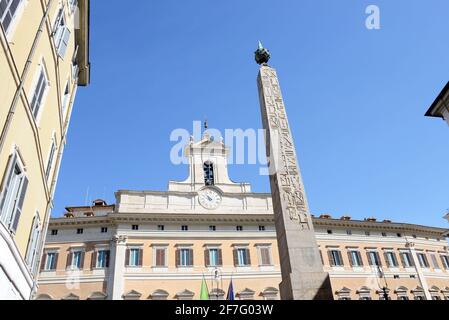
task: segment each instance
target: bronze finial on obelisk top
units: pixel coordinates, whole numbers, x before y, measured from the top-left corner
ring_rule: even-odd
[[[282,279],[280,286],[281,300],[322,300],[333,299],[328,273],[324,272],[317,243],[299,166],[297,160],[297,156],[277,75],[276,70],[267,64],[270,58],[270,52],[259,42],[259,46],[255,53],[255,60],[260,66],[258,85],[263,127],[266,131],[266,149],[269,166],[270,182],[277,239],[279,251]]]

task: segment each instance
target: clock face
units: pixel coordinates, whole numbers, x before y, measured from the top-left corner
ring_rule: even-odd
[[[204,189],[206,190],[202,190],[199,194],[199,202],[204,208],[209,209],[217,209],[221,201],[221,197],[217,191],[210,189]]]

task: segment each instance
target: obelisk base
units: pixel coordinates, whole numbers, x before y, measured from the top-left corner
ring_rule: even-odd
[[[308,274],[306,278],[302,280],[298,278],[292,279],[292,274],[291,273],[289,279],[285,279],[281,282],[279,286],[280,290],[280,296],[281,300],[333,300],[330,281],[328,274],[323,272],[314,273]]]

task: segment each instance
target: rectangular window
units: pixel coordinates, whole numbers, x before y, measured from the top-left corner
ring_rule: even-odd
[[[78,3],[78,0],[69,0],[69,4],[70,12],[73,13],[77,7]]]
[[[73,251],[71,255],[71,267],[75,269],[82,269],[83,256],[83,252],[81,251]]]
[[[424,268],[429,268],[429,264],[426,256],[424,253],[417,253],[418,260],[421,267]]]
[[[259,248],[260,252],[260,265],[265,266],[270,266],[272,265],[271,256],[271,251],[270,247],[261,247]]]
[[[259,226],[259,231],[265,231],[266,229],[266,227],[264,226]]]
[[[206,266],[210,267],[221,266],[222,264],[221,249],[216,248],[212,248],[210,249],[206,249],[205,254],[205,262]]]
[[[34,118],[37,119],[39,112],[41,109],[45,92],[47,91],[48,85],[48,78],[47,78],[44,66],[42,65],[40,69],[39,74],[38,80],[32,94],[32,98],[30,106],[30,108]]]
[[[434,269],[439,270],[440,268],[435,254],[430,254],[431,259],[432,261],[432,265]]]
[[[349,260],[351,264],[351,266],[355,267],[359,267],[363,266],[363,264],[360,252],[356,250],[351,250],[349,251],[348,252]]]
[[[209,231],[216,231],[216,226],[209,226]]]
[[[139,226],[137,225],[132,225],[132,230],[139,230]]]
[[[234,250],[234,262],[236,266],[247,266],[251,265],[250,258],[250,253],[248,248],[238,248]]]
[[[15,234],[21,214],[28,185],[28,180],[21,166],[18,161],[16,153],[8,160],[8,165],[2,185],[2,190],[0,204],[0,220],[5,226],[5,227]]]
[[[352,235],[352,230],[346,230],[346,234],[348,235]]]
[[[155,267],[165,267],[167,266],[166,259],[166,253],[167,249],[165,248],[155,248]]]
[[[142,250],[138,248],[132,248],[130,249],[129,250],[129,261],[128,266],[135,267],[141,266],[141,258]]]
[[[64,8],[61,8],[58,13],[58,15],[55,23],[53,35],[54,39],[54,43],[58,54],[61,58],[64,58],[68,45],[70,38],[71,33],[66,23],[66,20],[64,14]]]
[[[187,225],[183,225],[181,228],[182,231],[188,231],[188,226]]]
[[[56,149],[56,146],[55,141],[53,138],[52,143],[49,156],[47,161],[46,174],[46,178],[48,179],[50,175],[53,162]]]
[[[102,227],[101,229],[101,233],[107,233],[108,232],[108,228],[106,227]]]
[[[404,268],[409,268],[414,266],[410,253],[406,252],[401,252],[400,255],[402,262]]]
[[[447,270],[449,270],[449,256],[445,255],[441,255],[440,257],[444,267]]]
[[[165,229],[164,225],[158,225],[158,231],[164,231]]]
[[[83,234],[83,228],[78,228],[77,230],[77,234]]]
[[[340,251],[335,249],[332,249],[328,251],[330,265],[333,266],[344,266],[342,256]]]
[[[332,230],[328,229],[327,232],[327,234],[331,234],[334,232]]]
[[[22,0],[0,0],[0,22],[2,25],[5,32],[7,32],[17,12],[19,6]]]
[[[58,235],[58,230],[57,229],[53,229],[52,231],[51,229],[51,235],[54,236]]]
[[[379,266],[383,265],[381,263],[380,257],[378,253],[379,252],[373,251],[368,251],[368,253],[367,254],[370,266]]]
[[[382,233],[382,237],[387,237],[387,233],[383,232]]]
[[[40,236],[41,229],[40,226],[40,222],[39,213],[36,213],[35,217],[34,217],[30,235],[28,243],[26,258],[26,261],[29,268],[32,273],[34,274],[36,270],[35,269],[38,248]]]
[[[107,268],[109,267],[109,263],[110,251],[108,250],[100,250],[97,252],[96,267],[97,268]]]
[[[365,231],[365,234],[366,236],[370,236],[370,232],[369,231]]]
[[[64,115],[70,100],[70,91],[69,82],[67,81],[64,91],[62,99],[62,113],[64,117]]]
[[[399,265],[396,256],[394,252],[388,251],[389,252],[385,252],[385,260],[387,261],[388,267],[392,268],[400,266]]]
[[[184,248],[182,249],[178,249],[177,256],[177,266],[186,267],[192,267],[193,265],[193,250],[191,249]]]
[[[47,252],[44,269],[46,271],[51,271],[56,270],[56,266],[58,253],[56,252],[49,252],[48,254]]]
[[[243,227],[241,226],[236,226],[236,231],[243,231]]]

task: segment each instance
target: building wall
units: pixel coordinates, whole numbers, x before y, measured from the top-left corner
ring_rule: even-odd
[[[77,81],[72,75],[72,59],[75,49],[75,24],[78,17],[68,9],[69,0],[43,0],[32,1],[22,0],[13,22],[7,30],[1,27],[0,32],[1,51],[0,56],[0,68],[2,76],[0,78],[0,129],[3,134],[0,144],[0,169],[1,193],[4,189],[7,164],[11,155],[17,151],[23,163],[25,174],[29,182],[16,232],[12,234],[4,225],[0,226],[2,249],[0,256],[0,278],[4,279],[8,278],[10,282],[8,286],[13,288],[19,295],[9,295],[10,290],[1,290],[0,298],[17,298],[28,299],[34,286],[35,276],[25,262],[33,221],[36,214],[40,217],[42,233],[45,234],[58,169],[60,160],[57,153],[62,152],[65,142],[66,127],[71,111],[71,105],[76,92]],[[63,4],[66,8],[65,15],[67,26],[71,32],[64,59],[58,56],[54,42],[53,29],[58,11]],[[35,120],[31,112],[30,105],[40,69],[44,64],[49,85],[43,98],[39,114]],[[48,179],[45,174],[53,138],[57,147]],[[68,102],[63,115],[61,106],[64,91],[67,80],[71,89],[67,97]],[[13,103],[16,91],[20,92],[17,103]],[[8,127],[7,118],[10,111],[12,116]],[[43,19],[48,8],[48,19]],[[43,28],[38,32],[42,20]],[[40,243],[44,242],[44,237],[40,237]],[[26,63],[30,57],[30,64]],[[22,89],[18,91],[22,84]]]
[[[201,281],[204,273],[210,291],[215,285],[213,278],[214,268],[206,268],[204,258],[205,245],[217,245],[222,249],[223,265],[219,267],[220,276],[219,287],[226,292],[232,276],[235,294],[248,289],[254,292],[253,299],[264,299],[263,292],[268,288],[277,288],[281,280],[276,237],[273,224],[264,222],[266,231],[258,231],[258,224],[246,224],[236,221],[225,224],[216,224],[217,231],[211,232],[207,230],[208,224],[193,223],[194,219],[189,222],[168,223],[164,222],[145,223],[139,222],[118,223],[108,227],[108,234],[101,234],[100,229],[107,224],[85,225],[83,235],[76,235],[76,228],[80,228],[83,224],[76,226],[64,225],[61,218],[49,229],[58,229],[58,236],[48,236],[46,249],[58,248],[60,253],[57,272],[41,272],[39,294],[48,294],[55,299],[60,299],[72,293],[81,298],[88,297],[102,285],[109,299],[113,297],[113,288],[120,288],[117,299],[130,298],[133,292],[139,294],[139,299],[152,299],[152,294],[160,289],[168,293],[168,299],[179,299],[178,294],[186,290],[192,292],[191,299],[199,299]],[[392,230],[384,223],[378,223],[378,230],[351,227],[351,235],[346,234],[346,228],[338,228],[331,225],[323,227],[321,221],[319,226],[315,226],[318,244],[323,257],[324,270],[329,273],[335,300],[341,298],[340,291],[345,288],[350,289],[348,297],[357,300],[366,295],[375,300],[382,298],[381,289],[385,286],[389,288],[389,297],[396,300],[405,295],[409,299],[415,299],[413,291],[418,288],[426,288],[431,292],[433,287],[437,287],[437,291],[431,294],[445,300],[449,295],[449,269],[441,262],[440,255],[449,256],[447,243],[440,233],[436,232],[423,233]],[[90,261],[94,246],[107,243],[112,255],[116,245],[112,238],[118,234],[126,237],[122,249],[122,255],[118,262],[111,257],[109,269],[103,270],[92,270]],[[85,246],[87,252],[78,288],[66,287],[61,283],[67,280],[73,272],[67,272],[66,254],[71,247]],[[398,254],[403,251],[411,251],[409,244],[414,241],[413,250],[426,253],[430,268],[421,268],[417,262],[412,268],[405,268]],[[175,257],[176,249],[188,244],[194,251],[194,268],[177,268]],[[233,246],[239,244],[247,245],[250,250],[251,266],[242,268],[234,266],[233,255]],[[127,248],[136,246],[143,249],[142,267],[126,267],[124,253]],[[167,246],[168,268],[155,268],[153,247]],[[264,267],[260,266],[260,258],[256,247],[261,244],[271,245],[272,266]],[[378,251],[381,262],[381,269],[386,277],[380,277],[377,268],[370,266],[367,256],[367,249]],[[360,250],[363,267],[352,267],[347,254],[348,248]],[[340,250],[344,266],[331,266],[327,253],[329,249]],[[387,250],[395,252],[399,266],[389,268],[383,254]],[[429,253],[437,253],[438,269],[434,268]],[[114,281],[110,276],[110,272],[120,272]],[[157,224],[164,224],[165,231],[157,231]],[[189,231],[180,231],[183,224],[189,224]],[[244,231],[236,231],[235,225],[243,225]],[[132,224],[139,224],[139,231],[132,230]],[[369,289],[368,294],[362,292],[364,287]],[[121,268],[113,268],[114,262]],[[407,288],[404,293],[400,289]],[[385,225],[385,230],[379,229]],[[122,280],[117,284],[117,278]],[[364,234],[369,230],[369,235]]]

